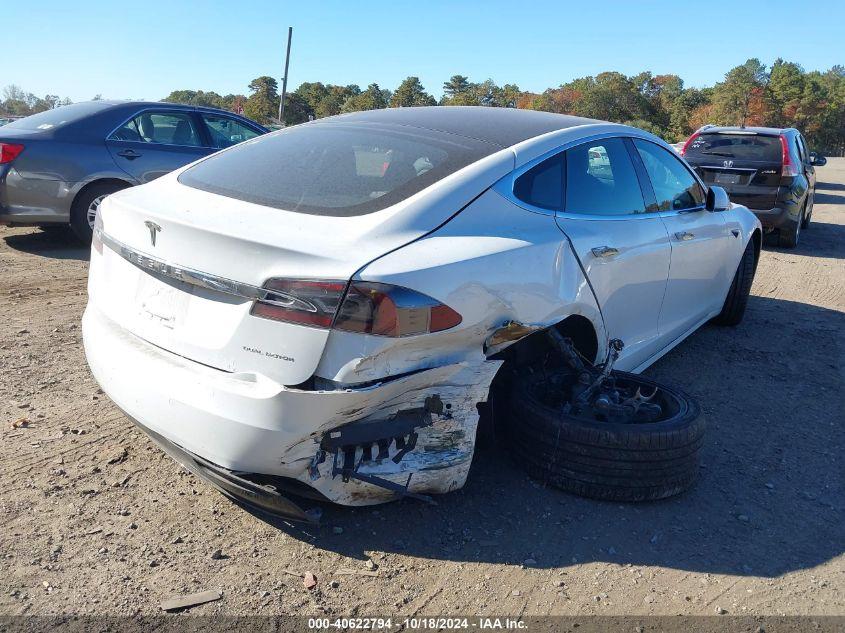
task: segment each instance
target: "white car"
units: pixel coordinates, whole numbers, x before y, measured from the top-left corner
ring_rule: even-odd
[[[367,111],[309,122],[242,143],[149,183],[113,194],[102,203],[92,246],[88,304],[83,321],[85,351],[92,373],[110,398],[174,457],[231,496],[294,519],[314,519],[285,495],[310,496],[346,505],[374,504],[404,496],[448,492],[464,485],[474,451],[479,410],[507,353],[547,330],[564,333],[580,356],[598,364],[612,354],[616,369],[639,373],[710,319],[736,324],[741,318],[762,241],[759,221],[744,207],[730,204],[723,189],[706,187],[666,142],[628,126],[541,112],[493,108],[430,107]]]

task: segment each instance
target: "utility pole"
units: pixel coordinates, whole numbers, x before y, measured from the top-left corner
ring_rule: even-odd
[[[284,127],[284,118],[285,101],[287,89],[287,83],[290,54],[292,35],[292,27],[289,27],[285,63],[284,75],[282,79],[282,90],[279,108],[279,122]]]

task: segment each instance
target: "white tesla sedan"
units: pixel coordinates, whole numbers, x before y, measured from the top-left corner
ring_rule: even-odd
[[[733,324],[741,319],[762,241],[759,221],[744,207],[730,204],[723,190],[705,186],[666,142],[628,126],[541,112],[492,108],[434,107],[368,111],[324,119],[286,129],[227,149],[150,183],[111,195],[102,203],[92,247],[88,304],[83,321],[85,351],[94,376],[111,399],[175,458],[232,497],[295,519],[314,518],[287,498],[288,492],[350,505],[373,504],[406,495],[449,492],[464,485],[474,451],[479,412],[506,352],[537,339],[536,332],[562,332],[579,356],[602,367],[639,373],[710,319]]]

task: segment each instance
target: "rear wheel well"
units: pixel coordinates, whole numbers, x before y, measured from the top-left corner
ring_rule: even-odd
[[[79,240],[86,245],[91,243],[94,216],[97,212],[98,203],[94,205],[97,199],[133,185],[129,182],[115,178],[102,178],[91,182],[82,187],[75,197],[70,209],[70,225]]]
[[[117,178],[102,178],[90,182],[83,186],[76,194],[71,205],[71,209],[83,195],[85,193],[95,186],[110,185],[120,189],[133,186],[133,183]]]
[[[512,366],[535,366],[546,358],[550,352],[554,353],[546,334],[548,328],[538,331],[518,341],[497,355],[496,358],[504,360]],[[591,362],[595,362],[598,351],[598,340],[595,328],[589,319],[580,315],[572,315],[552,326],[564,336],[572,339],[574,347],[583,357]]]
[[[544,328],[518,341],[492,358],[505,361],[490,386],[487,403],[480,403],[479,438],[483,441],[495,438],[497,434],[496,427],[502,423],[500,416],[506,407],[502,405],[510,390],[511,377],[516,371],[542,368],[547,363],[554,365],[557,352],[552,346],[547,335],[548,328]],[[585,360],[595,363],[599,348],[598,335],[591,321],[586,317],[579,315],[572,315],[552,326],[559,331],[562,335],[571,339],[576,350]]]

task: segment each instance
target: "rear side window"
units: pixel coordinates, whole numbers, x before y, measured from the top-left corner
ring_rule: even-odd
[[[567,213],[599,215],[622,215],[645,212],[645,205],[638,179],[629,155],[622,138],[610,138],[581,145],[566,151],[566,170],[565,209]]]
[[[446,176],[498,150],[499,146],[437,131],[421,130],[405,126],[382,126],[359,124],[311,123],[296,126],[237,145],[199,163],[180,174],[178,181],[188,186],[233,198],[290,211],[320,215],[353,216],[374,212],[400,202]]]
[[[93,101],[67,105],[45,111],[13,121],[7,124],[8,129],[39,130],[47,131],[62,127],[62,126],[82,120],[89,116],[96,114],[110,107],[105,101]]]
[[[714,159],[727,158],[766,161],[781,163],[782,151],[779,137],[754,134],[705,133],[700,135],[692,141],[685,154],[685,158]]]
[[[202,114],[202,117],[208,128],[212,141],[212,146],[218,148],[226,148],[241,142],[252,139],[259,135],[259,132],[234,119],[220,115]]]
[[[540,163],[526,172],[516,179],[514,187],[514,195],[519,199],[531,205],[554,210],[563,208],[563,154],[561,153]]]
[[[201,146],[202,142],[192,116],[187,113],[144,112],[126,123],[115,131],[110,137],[111,140],[130,141],[158,144],[189,146]]]
[[[653,188],[659,211],[675,211],[695,208],[704,204],[705,194],[698,182],[676,156],[653,143],[634,138],[634,144],[643,162]]]

